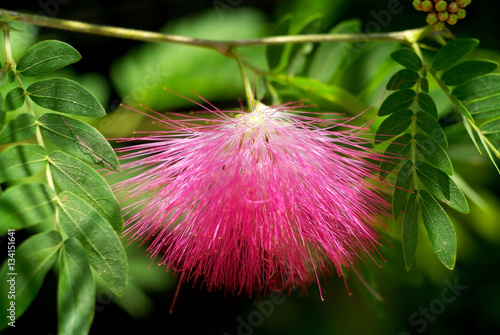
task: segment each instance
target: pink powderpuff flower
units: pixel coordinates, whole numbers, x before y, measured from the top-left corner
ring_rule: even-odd
[[[322,120],[297,111],[298,105],[287,104],[270,108],[258,102],[251,113],[242,112],[234,118],[233,113],[220,111],[212,106],[216,118],[202,118],[197,114],[185,115],[170,113],[177,119],[171,119],[154,112],[151,117],[168,129],[145,136],[123,140],[143,142],[119,149],[122,161],[134,159],[122,165],[122,169],[135,175],[115,185],[115,189],[129,201],[125,235],[148,244],[152,259],[158,255],[165,266],[181,274],[180,282],[200,280],[209,289],[221,289],[233,293],[266,291],[304,285],[318,278],[318,273],[329,274],[336,271],[340,275],[365,253],[371,255],[376,249],[378,235],[376,230],[389,208],[379,189],[373,185],[381,155],[366,148],[361,136],[366,129],[347,125],[347,120]]]

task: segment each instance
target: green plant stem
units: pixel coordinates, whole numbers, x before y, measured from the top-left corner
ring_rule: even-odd
[[[418,111],[418,104],[416,99],[413,104],[413,113],[411,125],[411,133],[412,137],[411,142],[411,149],[412,170],[412,174],[414,186],[415,189],[418,193],[419,187],[418,178],[416,169],[417,155],[417,151],[415,137],[417,133],[417,120],[416,116]],[[416,41],[412,43],[412,47],[423,62],[423,56],[420,47]],[[418,81],[415,91],[418,96],[420,88],[420,84]]]
[[[228,56],[233,48],[263,45],[274,45],[290,43],[310,43],[352,41],[394,41],[409,44],[418,39],[427,31],[427,27],[397,32],[366,34],[316,34],[266,37],[253,39],[220,41],[194,38],[182,36],[108,26],[85,23],[77,21],[57,19],[43,16],[21,13],[0,8],[0,17],[7,17],[13,20],[25,22],[40,26],[113,37],[151,42],[158,42],[184,44],[212,49],[220,52]]]
[[[4,44],[6,60],[5,69],[14,73],[17,82],[19,86],[25,91],[26,91],[20,75],[16,69],[16,64],[12,56],[12,53],[10,37],[10,28],[8,24],[4,22],[0,22],[4,36]],[[55,190],[55,186],[50,170],[50,164],[46,164],[45,173],[48,186]],[[46,148],[41,132],[39,127],[37,125],[35,132],[36,139],[38,144],[43,147]],[[36,117],[30,101],[27,94],[25,94],[24,98],[28,112],[32,115]],[[59,222],[56,207],[55,223],[56,229],[60,231]]]
[[[236,61],[238,65],[242,78],[244,84],[245,90],[248,106],[251,110],[252,112],[255,108],[255,101],[251,83],[249,79],[246,71],[245,64],[241,56],[236,50],[231,50],[231,54]]]
[[[452,95],[450,91],[446,85],[436,74],[434,70],[430,69],[429,68],[429,72],[435,81],[440,87],[442,89],[457,111],[462,111],[463,107],[458,100],[454,95]],[[464,115],[464,119],[476,132],[483,142],[487,144],[487,145],[495,154],[500,159],[500,152],[495,146],[488,138],[484,136],[479,128],[474,121],[469,118],[471,117]]]

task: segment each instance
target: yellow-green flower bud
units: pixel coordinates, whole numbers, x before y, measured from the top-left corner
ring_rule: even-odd
[[[447,20],[446,21],[447,23],[451,25],[455,25],[457,23],[458,17],[456,14],[450,14]]]
[[[438,22],[438,18],[436,13],[434,12],[430,13],[429,13],[426,18],[426,22],[429,24],[436,24],[434,23]]]
[[[447,10],[448,5],[446,1],[439,1],[435,4],[435,8],[437,12],[443,12]]]

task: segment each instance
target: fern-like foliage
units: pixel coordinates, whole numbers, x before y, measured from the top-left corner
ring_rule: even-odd
[[[425,226],[429,240],[439,260],[449,269],[455,267],[457,244],[453,225],[442,204],[462,213],[468,213],[469,209],[467,201],[462,191],[452,178],[454,170],[446,151],[448,141],[438,119],[438,113],[435,102],[429,93],[429,76],[442,89],[463,120],[464,125],[476,145],[478,137],[495,165],[494,155],[498,156],[498,136],[500,132],[500,110],[497,103],[500,90],[500,74],[488,74],[499,66],[494,62],[482,60],[461,60],[478,45],[479,41],[472,39],[450,41],[434,55],[431,65],[427,64],[418,45],[414,44],[413,49],[403,48],[394,52],[391,57],[404,68],[396,73],[388,82],[387,89],[396,91],[386,98],[379,111],[379,116],[386,117],[378,129],[376,141],[389,141],[396,136],[388,146],[385,153],[387,158],[381,165],[381,178],[387,178],[394,170],[396,174],[393,197],[393,215],[395,222],[402,214],[402,241],[405,264],[408,271],[412,266],[418,242],[419,217]]]
[[[123,230],[123,218],[117,199],[108,184],[92,165],[115,171],[119,169],[119,163],[113,149],[103,135],[87,123],[71,116],[100,117],[105,116],[105,110],[93,95],[80,84],[65,78],[36,79],[81,60],[80,54],[67,43],[53,40],[39,42],[26,51],[18,60],[12,59],[9,24],[1,21],[7,60],[1,67],[1,88],[6,91],[5,98],[0,97],[0,145],[6,145],[6,149],[0,154],[0,183],[6,186],[0,194],[0,235],[8,235],[11,246],[7,260],[0,267],[0,279],[5,283],[9,278],[15,282],[14,292],[8,285],[0,285],[0,306],[4,311],[11,307],[11,317],[0,319],[0,329],[15,325],[16,319],[22,316],[37,295],[50,268],[58,268],[58,300],[59,330],[61,334],[87,333],[90,328],[94,312],[96,291],[92,269],[99,275],[114,293],[122,295],[127,283],[127,256],[118,235]],[[33,227],[36,232],[16,248],[16,231]],[[47,142],[54,144],[58,149],[50,150]],[[49,228],[40,227],[40,223],[45,221]],[[6,118],[8,112],[18,115]]]

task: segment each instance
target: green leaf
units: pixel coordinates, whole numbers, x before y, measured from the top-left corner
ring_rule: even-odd
[[[474,118],[479,120],[500,117],[500,94],[496,94],[482,99],[473,101],[467,104],[466,103],[466,107],[470,113],[474,116]]]
[[[289,76],[293,76],[301,71],[305,64],[307,54],[312,48],[311,44],[306,43],[304,44],[293,44],[290,51],[290,55],[287,69],[287,73]],[[319,32],[323,18],[318,14],[314,14],[303,23],[296,35],[311,34],[315,34]]]
[[[415,96],[415,91],[407,89],[405,90],[401,90],[393,93],[386,98],[379,110],[379,116],[384,116],[407,109],[411,105],[414,100]]]
[[[90,264],[105,281],[114,293],[121,296],[125,290],[127,282],[128,271],[126,254],[120,239],[103,217],[92,207],[83,200],[71,192],[64,191],[59,196],[59,216],[62,227],[69,236],[78,239],[83,246]]]
[[[458,108],[460,113],[467,119],[471,121],[473,123],[475,123],[475,121],[473,117],[470,113],[469,111],[462,102],[457,100],[458,104]]]
[[[407,129],[411,123],[413,115],[413,112],[410,110],[405,110],[391,115],[382,122],[377,131],[375,141],[385,141],[392,137],[397,135],[401,133]]]
[[[413,183],[413,165],[412,161],[407,161],[404,166],[400,170],[397,176],[393,196],[393,213],[394,221],[398,220],[400,213],[407,198]]]
[[[290,48],[290,46],[284,45],[269,45],[266,49],[266,56],[270,70],[276,70],[281,65],[283,56],[285,52],[285,48]],[[290,27],[292,17],[291,15],[287,15],[281,19],[278,23],[273,33],[273,36],[283,36],[288,35]]]
[[[462,120],[464,127],[466,130],[469,136],[470,137],[479,153],[482,154],[481,151],[481,150],[475,137],[475,132],[472,128],[469,122],[466,118],[466,117],[462,115]]]
[[[68,79],[60,78],[54,78],[40,81],[33,83],[27,88],[27,92],[32,100],[41,107],[60,112],[82,116],[93,117],[100,117],[106,114],[104,109],[92,94],[81,85]]]
[[[0,144],[4,144],[16,142],[25,140],[31,137],[35,133],[36,127],[36,117],[30,114],[24,113],[19,115],[13,119],[4,127],[0,133]]]
[[[437,143],[446,148],[448,145],[447,138],[438,122],[428,114],[423,112],[419,112],[416,114],[417,122],[417,126],[423,131],[436,141]]]
[[[449,175],[453,175],[453,168],[449,158],[446,152],[437,142],[430,138],[419,133],[415,135],[415,140],[418,152],[420,152],[424,158],[437,168],[445,172]]]
[[[0,278],[2,285],[0,285],[0,300],[2,313],[4,317],[0,318],[0,329],[6,327],[11,320],[7,317],[10,313],[6,310],[11,307],[10,303],[15,302],[15,320],[17,321],[24,313],[37,295],[46,275],[56,260],[60,249],[62,245],[62,238],[59,232],[55,231],[48,231],[30,237],[26,240],[13,252],[12,257],[9,256],[4,262],[0,270]],[[9,298],[9,291],[12,283],[15,285],[15,297]],[[16,260],[11,263],[9,259]],[[13,282],[8,281],[13,279]]]
[[[94,314],[95,300],[96,291],[93,276],[86,257],[84,249],[80,242],[74,238],[70,238],[65,241],[61,257],[61,265],[59,274],[58,289],[58,330],[59,334],[84,335],[88,334]]]
[[[60,41],[52,40],[46,40],[33,45],[21,58],[17,64],[17,69],[23,76],[31,77],[52,72],[79,61],[81,58],[81,54],[68,44]]]
[[[13,83],[15,81],[16,77],[14,71],[9,71],[7,74],[7,80],[9,83]]]
[[[437,71],[444,70],[452,66],[476,47],[479,43],[479,41],[475,39],[462,39],[448,42],[445,46],[442,47],[436,55],[432,64],[432,68]]]
[[[7,93],[5,100],[3,104],[3,111],[8,112],[13,111],[19,108],[24,104],[25,98],[25,91],[20,87],[16,87]]]
[[[397,50],[391,54],[391,58],[406,68],[412,70],[419,71],[422,67],[422,63],[420,59],[416,53],[411,49],[407,48],[402,48],[398,50]]]
[[[53,151],[50,155],[51,172],[54,179],[61,189],[72,192],[85,201],[102,215],[111,225],[115,231],[121,233],[123,229],[123,219],[120,207],[116,198],[111,189],[102,176],[89,166],[77,159],[61,151]]]
[[[432,247],[441,262],[450,270],[454,268],[456,259],[456,238],[453,226],[449,218],[446,213],[439,204],[427,191],[424,190],[419,192],[420,198],[420,206],[423,220]]]
[[[495,158],[493,154],[492,153],[490,148],[486,142],[485,137],[480,134],[479,134],[480,139],[491,161],[497,170],[500,175],[500,169],[495,160]]]
[[[7,181],[15,180],[31,176],[41,171],[46,167],[47,159],[47,152],[43,146],[32,144],[13,145],[0,154],[0,183]]]
[[[334,77],[346,60],[345,55],[352,46],[353,42],[340,42],[336,43],[321,43],[318,47],[311,64],[308,77],[322,82],[327,83]],[[359,20],[350,20],[341,22],[329,31],[329,34],[337,34],[356,33],[360,31],[360,24]]]
[[[432,195],[452,208],[462,213],[468,213],[469,209],[467,201],[462,191],[450,177],[445,173],[421,161],[417,166],[417,175],[422,183]]]
[[[394,43],[370,43],[366,45],[357,44],[357,47],[353,47],[351,53],[345,56],[350,58],[343,70],[337,83],[341,87],[355,95],[359,95],[373,84],[374,88],[378,86],[379,82],[381,76],[385,76],[388,72],[392,70],[393,66],[392,62],[388,61],[390,53],[397,45]],[[385,67],[386,71],[380,72]],[[378,83],[374,86],[374,81]]]
[[[414,86],[420,78],[418,73],[412,70],[404,69],[394,74],[389,81],[386,86],[386,90],[397,90],[408,89]]]
[[[498,67],[497,63],[491,61],[479,60],[472,60],[468,61],[465,61],[448,70],[444,72],[441,78],[446,84],[452,86],[461,84],[469,80],[485,74],[489,73],[494,70]]]
[[[421,91],[425,92],[423,93],[428,93],[429,91],[429,85],[428,81],[425,77],[421,77],[420,80],[420,85]]]
[[[438,116],[437,109],[435,104],[433,100],[428,94],[421,92],[419,92],[417,100],[420,108],[425,112],[435,119],[437,120]]]
[[[0,222],[0,235],[5,234],[8,229],[22,229],[37,224],[55,213],[55,202],[57,198],[54,190],[45,184],[31,183],[12,187],[8,189],[0,198],[0,216],[2,219]]]
[[[302,94],[307,94],[311,99],[316,98],[323,99],[344,109],[348,112],[357,115],[361,111],[366,110],[370,107],[354,95],[337,86],[329,85],[320,82],[311,78],[299,77],[275,76],[273,80],[287,86],[299,89]]]
[[[385,178],[388,174],[392,172],[405,157],[408,153],[411,148],[409,144],[412,138],[411,134],[406,134],[395,139],[387,148],[384,154],[384,160],[380,164],[380,174],[381,178]]]
[[[82,159],[91,164],[97,164],[102,167],[115,171],[119,170],[119,163],[114,151],[106,139],[93,127],[82,121],[58,114],[48,113],[41,116],[39,120],[42,134],[53,143],[75,156]]]
[[[473,79],[461,85],[456,87],[452,90],[452,94],[456,96],[460,100],[466,101],[478,99],[486,97],[492,95],[500,93],[500,74],[490,74],[488,75],[484,75]]]
[[[482,133],[487,135],[488,134],[496,134],[500,133],[500,118],[492,120],[491,120],[482,124],[480,127]]]
[[[406,204],[405,209],[402,225],[402,240],[403,252],[406,270],[409,271],[412,266],[418,242],[418,211],[417,192],[411,195]]]

